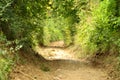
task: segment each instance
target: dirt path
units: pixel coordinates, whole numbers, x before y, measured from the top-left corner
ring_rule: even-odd
[[[24,53],[22,53],[20,59],[22,60],[20,64],[17,64],[13,70],[10,75],[10,80],[107,80],[109,79],[106,72],[103,69],[92,66],[90,62],[85,60],[79,60],[74,58],[73,55],[71,55],[64,50],[65,49],[57,48],[50,48],[38,49],[37,47],[38,53],[42,54],[43,55],[41,56],[35,55],[34,54],[30,54],[28,55]],[[45,56],[46,59],[43,58],[42,56],[43,56]],[[50,60],[45,60],[47,59],[49,59]]]
[[[45,59],[50,60],[63,59],[69,60],[70,58],[70,60],[75,59],[74,56],[75,55],[70,54],[65,50],[61,48],[57,48],[53,47],[42,48],[36,47],[36,50],[38,54],[42,55]]]

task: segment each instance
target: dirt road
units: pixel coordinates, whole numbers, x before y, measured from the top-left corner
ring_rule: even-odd
[[[92,65],[91,64],[89,61],[76,59],[71,55],[68,53],[63,49],[59,48],[46,48],[42,49],[38,49],[38,52],[44,56],[45,56],[46,59],[45,59],[41,56],[36,55],[32,54],[27,55],[27,53],[21,53],[20,57],[21,63],[17,64],[13,70],[10,75],[10,80],[107,80],[109,79],[105,70]],[[48,59],[50,60],[45,60]]]

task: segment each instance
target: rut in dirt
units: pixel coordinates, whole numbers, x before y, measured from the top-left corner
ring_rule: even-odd
[[[27,53],[20,53],[20,55],[21,63],[17,64],[13,70],[10,75],[10,80],[108,80],[110,79],[107,74],[107,72],[103,69],[95,66],[98,66],[96,65],[93,66],[89,61],[85,60],[83,60],[75,59],[73,55],[69,54],[65,49],[61,48],[45,47],[47,48],[42,48],[38,49],[37,47],[38,53],[41,55],[31,54],[27,55]],[[45,57],[42,57],[43,56]]]

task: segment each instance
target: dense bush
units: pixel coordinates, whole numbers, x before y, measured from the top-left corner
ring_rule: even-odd
[[[106,53],[104,54],[111,53],[118,53],[119,47],[119,36],[120,36],[118,32],[119,30],[119,18],[120,17],[116,16],[116,12],[119,12],[116,9],[116,1],[114,0],[103,0],[105,1],[101,1],[97,8],[95,8],[89,13],[89,17],[87,17],[81,21],[81,27],[80,27],[78,35],[79,37],[78,42],[79,40],[81,45],[84,49],[83,50],[88,53],[100,53],[98,54]]]

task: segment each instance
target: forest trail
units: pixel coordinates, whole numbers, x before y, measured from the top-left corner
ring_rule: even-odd
[[[66,59],[67,60],[71,60],[75,59],[74,55],[68,53],[70,52],[64,48],[64,42],[62,41],[58,41],[56,42],[52,42],[47,48],[45,47],[38,47],[38,45],[35,49],[35,51],[46,59],[49,60],[65,59],[64,60]]]
[[[37,46],[38,54],[39,52],[42,56],[40,56],[32,54],[28,55],[24,53],[21,54],[20,60],[22,60],[20,64],[17,64],[13,70],[10,74],[10,80],[109,80],[109,78],[106,71],[105,70],[98,67],[97,68],[95,64],[94,67],[90,62],[86,60],[82,60],[76,59],[73,55],[69,54],[66,50],[62,48],[58,48],[54,46],[50,47],[48,47],[39,49]],[[43,56],[45,57],[43,59],[42,55]]]

